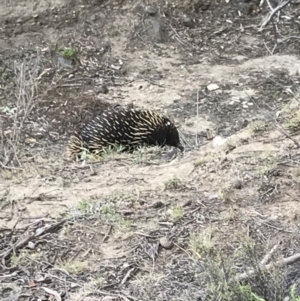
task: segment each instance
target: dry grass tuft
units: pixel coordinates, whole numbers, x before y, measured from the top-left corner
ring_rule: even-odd
[[[21,165],[20,158],[21,148],[20,148],[24,126],[38,100],[37,91],[40,68],[40,56],[38,55],[28,61],[18,62],[14,63],[15,85],[16,89],[14,95],[15,102],[12,108],[6,107],[2,108],[2,115],[12,122],[11,129],[4,131],[4,118],[0,118],[0,157],[1,158],[0,164],[3,168],[20,167]]]

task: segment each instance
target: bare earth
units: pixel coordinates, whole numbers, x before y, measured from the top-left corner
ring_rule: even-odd
[[[158,1],[148,6],[142,1],[71,1],[67,0],[37,1],[7,0],[0,4],[0,119],[1,128],[0,209],[0,295],[3,300],[199,300],[206,294],[205,265],[218,254],[233,257],[241,251],[242,237],[258,246],[257,255],[260,261],[275,245],[278,253],[273,260],[299,253],[299,233],[300,153],[298,147],[300,123],[298,90],[300,64],[298,39],[286,44],[279,42],[273,54],[269,51],[274,45],[272,25],[260,34],[256,29],[268,11],[267,7],[257,13],[248,7],[225,4],[197,5],[192,1],[171,5]],[[68,162],[64,160],[64,149],[70,133],[103,109],[117,105],[126,106],[130,104],[163,112],[173,118],[180,131],[186,151],[181,154],[170,148],[160,149],[156,148],[142,149],[132,154],[109,153],[99,160]],[[29,77],[38,85],[34,95],[24,97],[34,105],[20,126],[14,118],[21,89],[18,83],[20,66],[27,72],[22,81],[30,82]],[[12,134],[17,123],[19,127],[18,159],[10,160]],[[235,263],[236,273],[242,273],[249,265],[239,257]],[[61,58],[66,47],[76,51],[72,62]],[[227,141],[221,145],[214,145],[217,134]],[[14,249],[10,248],[29,235],[28,241]],[[33,236],[44,227],[52,226],[40,236]],[[172,247],[168,248],[160,240],[165,237]],[[17,110],[21,121],[25,113]],[[299,272],[292,281],[299,282]],[[195,16],[195,25],[189,23]]]

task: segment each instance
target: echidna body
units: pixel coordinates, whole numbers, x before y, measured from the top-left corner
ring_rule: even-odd
[[[90,152],[101,151],[106,147],[117,144],[125,146],[128,149],[132,149],[141,144],[152,145],[158,145],[162,146],[167,145],[177,147],[182,151],[183,147],[180,142],[178,130],[169,118],[154,111],[148,110],[126,109],[110,109],[103,112],[91,121],[78,132],[70,137],[67,151],[68,155],[72,157],[79,154],[83,148],[88,149]]]

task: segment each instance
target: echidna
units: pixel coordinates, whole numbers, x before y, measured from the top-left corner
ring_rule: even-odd
[[[67,156],[73,158],[81,152],[82,148],[89,150],[92,153],[96,151],[100,152],[106,147],[117,144],[122,145],[131,150],[137,146],[142,144],[149,145],[156,145],[163,146],[167,145],[176,147],[183,151],[184,149],[180,142],[178,130],[168,117],[151,110],[125,109],[109,109],[104,111],[82,128],[82,129],[71,136],[67,148]]]

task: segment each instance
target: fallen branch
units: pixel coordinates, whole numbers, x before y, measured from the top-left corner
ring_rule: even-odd
[[[278,262],[267,264],[269,265],[260,265],[261,272],[262,271],[267,271],[273,268],[278,267],[282,267],[286,265],[290,265],[300,261],[300,253],[298,253],[294,255],[277,261]],[[253,269],[251,269],[246,272],[240,274],[235,277],[232,280],[239,282],[246,279],[251,277],[255,274],[255,270]]]
[[[287,0],[287,1],[279,5],[272,11],[271,12],[267,18],[262,24],[258,31],[262,31],[264,27],[268,25],[273,18],[275,14],[279,12],[281,10],[286,6],[289,4],[290,0]]]
[[[274,245],[274,247],[266,254],[262,260],[261,259],[260,265],[263,266],[267,264],[271,257],[277,249],[278,247],[281,243],[280,241],[278,244]]]
[[[32,241],[37,238],[44,234],[52,232],[58,228],[59,228],[66,222],[70,220],[71,219],[65,219],[61,221],[49,226],[47,226],[43,228],[37,229],[36,233],[20,240],[13,245],[7,250],[1,253],[0,256],[1,257],[4,265],[4,260],[12,253],[23,247],[28,244],[29,241]]]

